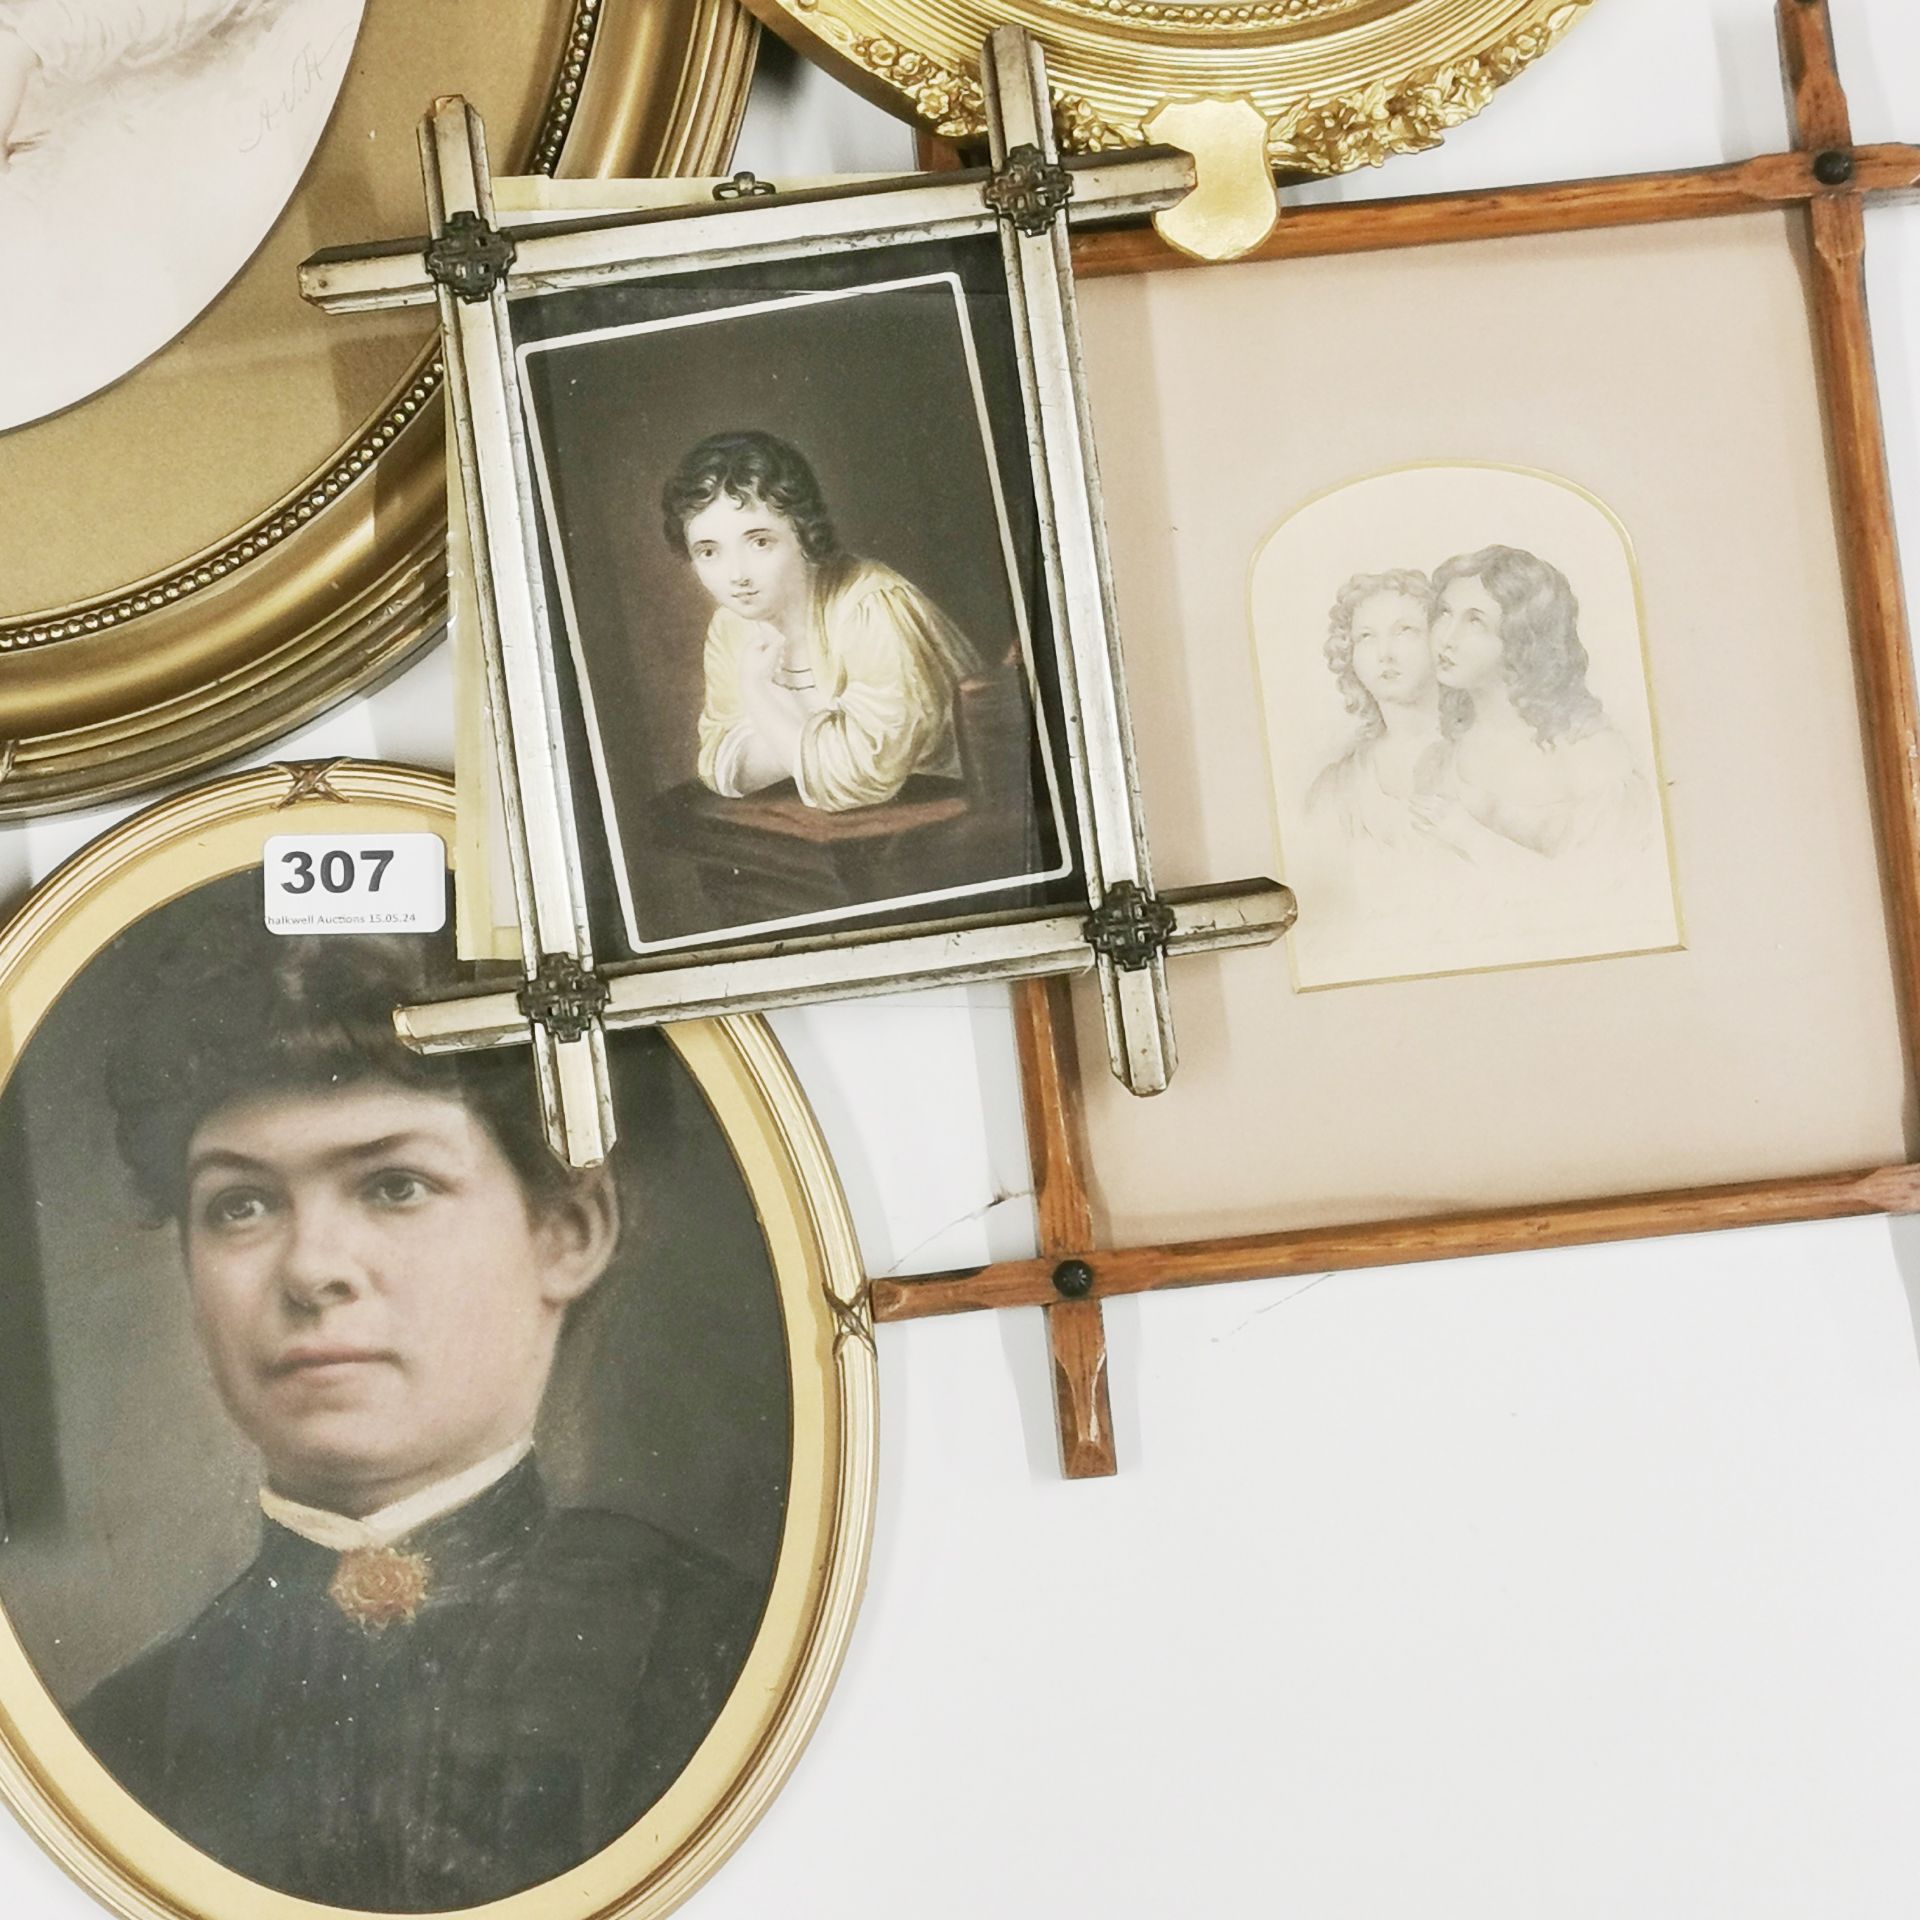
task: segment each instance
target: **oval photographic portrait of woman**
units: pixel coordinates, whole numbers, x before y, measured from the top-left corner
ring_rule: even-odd
[[[167,801],[98,841],[41,887],[1,936],[0,1233],[8,1270],[0,1298],[0,1782],[26,1825],[79,1880],[121,1913],[226,1920],[300,1910],[392,1915],[478,1908],[551,1920],[666,1912],[725,1858],[789,1772],[839,1667],[863,1577],[873,1501],[874,1363],[859,1258],[824,1144],[767,1029],[741,1018],[609,1036],[620,1141],[604,1167],[568,1170],[545,1147],[524,1047],[424,1059],[394,1039],[393,1009],[463,984],[450,932],[279,934],[266,930],[261,861],[279,835],[453,836],[450,787],[434,774],[343,763],[245,774]]]

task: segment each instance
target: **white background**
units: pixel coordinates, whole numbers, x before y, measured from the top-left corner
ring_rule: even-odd
[[[1287,1915],[1289,1920],[1698,1916],[1913,1917],[1920,1904],[1920,1377],[1904,1271],[1920,1285],[1920,1227],[1866,1221],[1204,1290],[1108,1306],[1121,1475],[1078,1486],[1057,1479],[1038,1312],[881,1329],[885,1458],[872,1581],[845,1676],[793,1781],[756,1833],[688,1910],[704,1920]],[[782,1029],[835,1144],[873,1266],[945,1264],[1020,1249],[1029,1229],[1004,1000],[982,992],[795,1016]],[[1712,162],[1784,144],[1771,0],[1597,0],[1591,19],[1443,149],[1323,193],[1409,192]],[[893,125],[781,58],[764,74],[743,158],[763,173],[897,165],[910,149]],[[1888,208],[1872,216],[1874,307],[1906,549],[1920,557],[1920,212]],[[1920,138],[1920,11],[1908,0],[1835,0],[1859,139]],[[269,756],[359,753],[446,764],[451,730],[443,655]],[[80,1920],[95,1910],[11,1825],[0,1820],[0,1913]],[[64,816],[0,836],[0,894],[11,899],[110,818]]]

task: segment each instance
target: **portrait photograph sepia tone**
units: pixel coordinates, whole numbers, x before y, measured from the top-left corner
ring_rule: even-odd
[[[0,1599],[18,1658],[113,1787],[203,1857],[255,1887],[354,1912],[426,1913],[495,1902],[632,1853],[635,1886],[741,1786],[818,1646],[824,1592],[857,1542],[821,1538],[822,1484],[833,1480],[841,1339],[821,1277],[768,1193],[787,1145],[767,1111],[755,1138],[722,1033],[627,1033],[610,1048],[621,1141],[605,1165],[569,1170],[545,1144],[526,1048],[426,1059],[399,1046],[393,1008],[458,980],[448,934],[281,936],[265,930],[257,866],[194,884],[121,928],[59,987],[0,1091],[0,1200],[8,1262]]]
[[[1006,297],[975,285],[991,257],[965,247],[937,250],[946,269],[831,286],[809,261],[709,276],[698,290],[654,282],[537,302],[543,334],[517,349],[558,606],[585,713],[589,759],[627,939],[637,954],[888,915],[918,917],[1030,904],[1072,870],[1053,688],[1044,592],[1037,577],[1030,474],[1023,444],[1004,459],[992,423],[1022,418],[1006,329]]]
[[[1334,491],[1291,515],[1262,546],[1252,568],[1252,621],[1272,762],[1273,798],[1287,875],[1304,902],[1291,950],[1301,988],[1668,949],[1680,938],[1631,549],[1617,523],[1596,500],[1549,476],[1490,467],[1434,465],[1377,476]]]

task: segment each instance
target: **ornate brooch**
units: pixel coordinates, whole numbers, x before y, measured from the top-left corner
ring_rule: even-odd
[[[396,1621],[412,1621],[428,1593],[432,1567],[425,1556],[391,1547],[353,1549],[341,1555],[328,1589],[330,1600],[367,1633],[380,1633]]]

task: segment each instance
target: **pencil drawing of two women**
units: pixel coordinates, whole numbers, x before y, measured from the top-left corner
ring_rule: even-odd
[[[1588,665],[1573,589],[1560,569],[1517,547],[1491,546],[1446,560],[1432,575],[1405,569],[1353,576],[1341,588],[1331,612],[1324,654],[1358,728],[1344,751],[1315,778],[1308,793],[1308,811],[1357,843],[1523,879],[1571,856],[1616,857],[1644,845],[1658,824],[1653,792],[1631,749],[1586,683]]]

